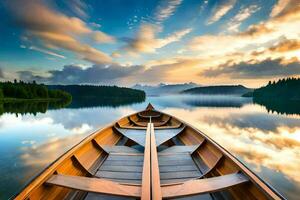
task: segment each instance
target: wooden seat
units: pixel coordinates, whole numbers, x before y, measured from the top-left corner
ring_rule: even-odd
[[[89,192],[114,195],[119,196],[136,197],[140,197],[141,193],[141,188],[140,186],[132,185],[122,185],[118,183],[112,181],[104,180],[96,178],[92,178],[76,176],[60,175],[61,174],[57,175],[52,175],[50,179],[46,181],[46,184],[51,185],[59,186],[74,189]]]
[[[240,173],[232,173],[234,174],[224,175],[222,176],[205,179],[195,180],[188,181],[182,184],[166,186],[167,187],[162,187],[162,194],[163,198],[168,198],[181,197],[193,195],[200,194],[215,192],[221,190],[223,190],[230,187],[244,183],[249,181],[249,179],[244,175]]]

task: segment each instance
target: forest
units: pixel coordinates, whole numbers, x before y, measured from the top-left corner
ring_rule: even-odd
[[[253,98],[255,99],[259,99],[280,100],[291,100],[296,101],[300,100],[300,78],[283,78],[285,79],[280,79],[277,81],[269,81],[269,83],[265,86],[258,89],[255,89],[253,93]]]
[[[0,99],[3,101],[24,100],[38,100],[57,101],[72,102],[72,95],[64,91],[55,89],[56,90],[50,90],[43,84],[37,84],[35,81],[31,82],[27,82],[14,80],[14,82],[6,81],[8,82],[1,82],[0,85]]]
[[[145,92],[141,90],[134,89],[122,87],[112,86],[107,86],[87,85],[48,85],[48,89],[62,90],[67,92],[71,94],[73,98],[73,100],[75,99],[79,99],[84,100],[82,99],[91,100],[96,100],[98,99],[102,101],[105,99],[120,99],[123,101],[127,100],[134,101],[144,101],[146,96]]]

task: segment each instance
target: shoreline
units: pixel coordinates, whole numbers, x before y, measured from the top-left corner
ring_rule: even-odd
[[[17,102],[51,102],[60,101],[63,99],[52,98],[36,99],[31,99],[15,98],[0,98],[0,103],[4,103]]]

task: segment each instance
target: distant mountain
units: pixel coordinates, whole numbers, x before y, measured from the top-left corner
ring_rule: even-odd
[[[151,96],[165,94],[173,94],[180,93],[181,91],[196,87],[199,87],[200,85],[190,82],[192,83],[174,84],[166,84],[162,83],[158,85],[154,86],[145,85],[137,84],[132,87],[134,89],[142,90],[146,92],[146,94]]]
[[[189,94],[198,94],[215,95],[242,95],[248,92],[254,91],[241,85],[221,85],[219,86],[211,86],[197,87],[189,89],[182,91],[182,93]]]

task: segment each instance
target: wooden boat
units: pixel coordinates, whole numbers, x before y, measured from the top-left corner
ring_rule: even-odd
[[[13,198],[18,199],[136,199],[154,199],[209,199],[285,199],[281,195],[268,185],[240,162],[206,135],[180,120],[174,117],[156,110],[149,104],[145,110],[123,118],[101,130],[90,135],[54,162],[31,182],[18,194]]]

